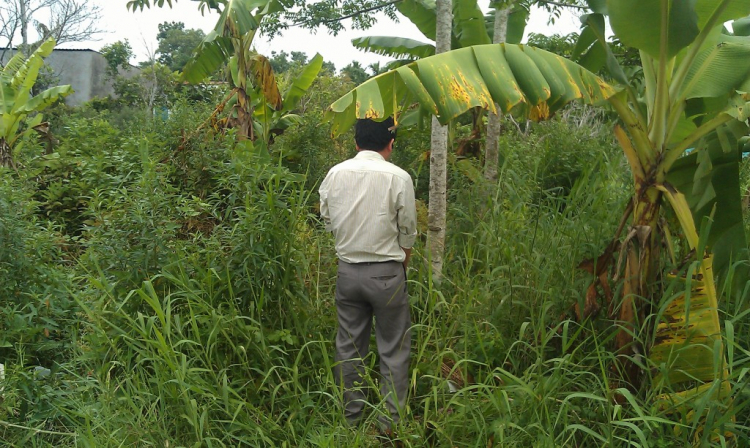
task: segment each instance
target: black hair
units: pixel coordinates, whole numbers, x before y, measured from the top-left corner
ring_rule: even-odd
[[[393,117],[389,117],[384,120],[379,122],[369,119],[358,119],[355,125],[355,140],[358,147],[364,150],[370,150],[378,152],[382,151],[388,145],[390,141],[396,137],[396,132],[394,127],[395,123]]]

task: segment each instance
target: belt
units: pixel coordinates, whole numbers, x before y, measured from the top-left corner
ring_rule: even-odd
[[[383,261],[371,262],[367,262],[349,263],[342,260],[339,260],[342,262],[350,265],[359,266],[369,266],[381,264],[392,263],[400,263],[399,261],[393,260]]]

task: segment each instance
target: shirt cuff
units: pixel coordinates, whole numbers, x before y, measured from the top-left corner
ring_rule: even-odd
[[[415,242],[416,238],[416,233],[414,234],[399,234],[398,238],[398,242],[400,247],[405,249],[409,249],[412,248]]]

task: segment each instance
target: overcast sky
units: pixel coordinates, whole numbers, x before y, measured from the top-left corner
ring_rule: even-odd
[[[86,48],[98,50],[103,46],[127,38],[136,54],[136,62],[146,60],[150,51],[155,51],[158,24],[167,21],[184,22],[187,28],[197,28],[207,32],[213,28],[219,16],[214,12],[201,17],[197,2],[182,0],[173,1],[173,7],[145,9],[134,13],[126,10],[127,0],[90,0],[101,7],[103,14],[102,21],[97,25],[104,31],[97,41],[65,45],[61,48]],[[282,36],[269,41],[262,36],[256,38],[255,45],[258,52],[268,55],[273,51],[302,51],[312,56],[317,52],[321,53],[325,60],[333,62],[338,69],[347,65],[353,60],[357,60],[365,66],[374,62],[386,62],[387,58],[363,52],[352,47],[350,41],[356,37],[374,35],[409,37],[423,40],[425,39],[407,18],[397,24],[383,16],[375,26],[365,31],[345,31],[334,37],[329,35],[324,28],[314,34],[300,28],[287,30]],[[566,13],[551,27],[547,25],[549,17],[545,11],[534,10],[526,30],[549,35],[555,33],[565,34],[579,30],[579,21],[577,17],[570,13]],[[489,4],[489,0],[480,3],[484,8]]]

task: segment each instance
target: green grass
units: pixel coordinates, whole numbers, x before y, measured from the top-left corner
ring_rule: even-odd
[[[70,146],[67,162],[42,170],[47,185],[57,182],[69,191],[56,209],[48,204],[17,207],[30,197],[44,198],[32,177],[2,173],[0,234],[13,243],[0,242],[1,287],[0,360],[6,367],[6,378],[0,385],[0,438],[7,446],[30,447],[341,447],[380,447],[373,424],[384,407],[377,393],[377,354],[366,359],[372,409],[362,427],[348,428],[338,405],[342,396],[332,376],[336,324],[333,297],[336,263],[331,238],[316,219],[314,186],[331,153],[307,165],[307,179],[284,169],[282,158],[269,164],[233,147],[230,139],[206,140],[167,163],[159,162],[173,154],[177,123],[167,123],[164,130],[145,129],[143,134],[116,133],[104,177],[96,177],[105,159]],[[578,262],[597,255],[612,237],[630,191],[623,159],[603,134],[573,127],[563,121],[532,129],[531,137],[506,135],[503,169],[497,186],[471,184],[456,168],[451,171],[451,196],[445,280],[438,286],[432,280],[423,239],[419,239],[408,276],[413,318],[412,396],[398,434],[406,446],[471,447],[661,447],[703,445],[730,446],[750,433],[750,399],[745,386],[750,369],[749,289],[740,292],[728,286],[745,275],[738,264],[720,293],[734,402],[730,410],[696,397],[694,407],[708,410],[706,422],[666,414],[655,406],[655,391],[644,385],[635,393],[610,386],[614,324],[605,318],[584,322],[569,320],[570,306],[583,300],[588,280]],[[96,186],[85,199],[85,219],[70,219],[65,203],[92,185]],[[95,140],[102,123],[87,131],[84,119],[68,132],[77,141]],[[401,159],[416,175],[420,150],[418,145]],[[710,440],[717,427],[738,434],[736,441]],[[33,373],[35,365],[50,368],[49,377]],[[199,119],[179,112],[180,120]]]

